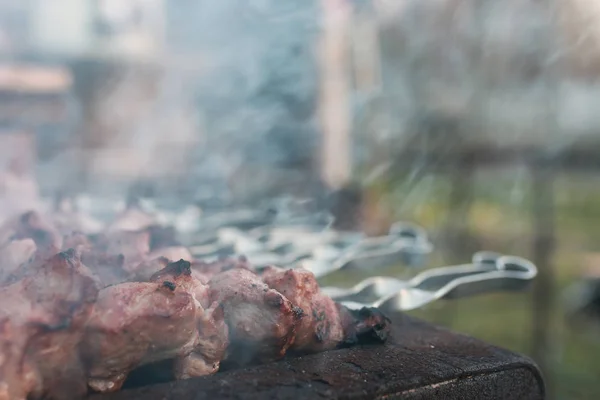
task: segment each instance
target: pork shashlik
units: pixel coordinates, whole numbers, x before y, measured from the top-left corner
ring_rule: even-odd
[[[65,231],[66,216],[61,214],[60,229],[48,218],[38,213],[28,212],[4,223],[0,230],[0,297],[4,305],[0,309],[0,400],[12,400],[45,398],[54,399],[81,397],[88,391],[108,392],[119,390],[131,372],[142,366],[170,359],[173,379],[182,379],[213,374],[225,363],[239,366],[276,360],[288,355],[324,351],[355,342],[368,335],[384,342],[389,331],[389,320],[374,309],[354,314],[321,293],[314,275],[307,270],[270,267],[260,271],[254,269],[245,258],[224,259],[209,263],[195,260],[186,248],[178,245],[170,230],[152,225],[144,217],[137,227],[134,212],[126,214],[126,225],[115,221],[108,230],[100,233]]]

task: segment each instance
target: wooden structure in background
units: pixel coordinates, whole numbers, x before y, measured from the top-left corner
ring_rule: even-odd
[[[321,152],[321,175],[323,180],[330,188],[339,189],[349,182],[351,175],[351,156],[352,152],[351,129],[351,102],[352,95],[350,85],[350,43],[349,38],[352,9],[347,1],[341,0],[321,0],[322,8],[322,36],[319,44],[320,78],[321,85],[319,111],[323,137]]]
[[[48,66],[43,66],[20,63],[0,63],[0,191],[2,195],[0,206],[6,215],[11,212],[21,212],[38,205],[40,191],[46,188],[47,174],[53,172],[39,166],[61,152],[72,138],[69,128],[73,118],[72,101],[70,94],[72,86],[72,77],[67,68]]]

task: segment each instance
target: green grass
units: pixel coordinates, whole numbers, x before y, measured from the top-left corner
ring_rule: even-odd
[[[548,350],[549,368],[545,373],[553,399],[600,399],[600,327],[585,323],[576,325],[565,322],[562,298],[564,289],[578,278],[582,268],[582,255],[586,252],[600,251],[600,179],[590,176],[561,176],[555,182],[556,204],[555,210],[556,232],[558,243],[553,262],[556,280],[556,288],[551,330],[552,345]],[[489,249],[530,257],[532,240],[530,211],[532,194],[527,180],[521,172],[504,172],[478,175],[475,186],[474,200],[463,225]],[[465,299],[438,302],[410,313],[419,317],[512,350],[531,355],[533,339],[533,309],[530,292],[520,293],[500,293]],[[394,187],[379,184],[377,188],[392,206],[396,219],[411,220],[421,224],[433,233],[443,230],[455,210],[448,208],[449,183],[441,178],[430,178],[416,185],[411,185],[409,193],[403,192],[408,186],[397,182]],[[331,278],[325,284],[349,284],[361,278],[358,274],[347,274]],[[438,250],[429,261],[431,266],[443,265],[451,256]],[[397,267],[379,273],[405,277],[416,272]],[[464,260],[468,261],[470,255],[464,254]]]

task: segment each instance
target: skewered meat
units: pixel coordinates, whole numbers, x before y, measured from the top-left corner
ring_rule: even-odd
[[[194,282],[188,262],[181,261],[168,265],[166,269],[153,276],[153,282],[130,282],[109,287],[102,290],[87,329],[85,351],[90,367],[88,385],[96,391],[112,391],[120,388],[130,371],[140,365],[175,357],[175,376],[181,379],[193,376],[200,376],[216,372],[223,357],[228,343],[226,326],[223,319],[223,312],[217,302],[205,311],[196,295],[206,296],[206,290],[200,282]]]
[[[302,269],[294,269],[286,270],[274,267],[268,267],[262,274],[263,281],[270,287],[278,291],[288,298],[294,306],[301,308],[304,312],[304,317],[298,322],[295,341],[290,349],[299,352],[314,352],[327,350],[335,348],[344,338],[344,329],[341,318],[335,303],[332,299],[321,293],[314,275],[310,271]]]
[[[4,302],[0,315],[0,400],[49,398],[54,399],[72,398],[83,394],[87,387],[102,392],[118,390],[133,370],[145,365],[169,361],[171,376],[181,379],[215,373],[223,362],[236,365],[275,360],[288,354],[320,351],[364,341],[384,341],[389,331],[389,320],[375,310],[349,311],[321,293],[314,275],[304,270],[285,270],[274,267],[265,268],[259,276],[245,257],[222,259],[209,263],[195,260],[187,249],[178,245],[173,231],[159,226],[138,224],[138,230],[122,230],[132,224],[94,235],[69,230],[67,224],[57,229],[61,222],[44,219],[40,213],[29,212],[4,224],[0,229],[0,295]],[[70,249],[56,254],[62,248]]]
[[[1,347],[0,360],[0,398],[15,400],[30,398],[68,399],[85,394],[85,381],[78,350],[84,332],[83,328],[89,317],[98,293],[97,284],[88,269],[81,264],[74,251],[67,251],[58,254],[47,261],[32,275],[11,285],[0,289],[0,296],[3,300],[3,306],[0,310],[0,343]]]
[[[221,362],[224,358],[229,344],[229,332],[228,327],[224,319],[223,307],[215,302],[206,311],[199,306],[196,313],[196,323],[198,334],[197,341],[192,352],[186,356],[180,357],[175,361],[174,370],[174,374],[177,379],[184,379],[212,374],[218,371]]]
[[[295,339],[297,325],[302,316],[302,310],[292,305],[290,301],[277,291],[269,288],[257,275],[247,269],[232,269],[216,275],[209,282],[211,300],[221,303],[224,309],[225,319],[229,327],[231,343],[228,358],[230,362],[243,365],[253,361],[267,361],[282,358]]]
[[[196,320],[199,336],[193,352],[186,356],[176,360],[174,373],[177,379],[184,379],[195,376],[201,376],[217,372],[221,361],[224,357],[229,340],[228,329],[224,319],[223,309],[218,302],[209,303],[208,286],[203,282],[195,278],[188,262],[180,259],[178,262],[170,263],[162,270],[152,276],[149,281],[160,283],[167,286],[180,288],[192,294],[197,304]]]
[[[203,307],[207,307],[211,304],[209,296],[208,286],[203,282],[194,277],[191,270],[191,263],[182,259],[176,262],[170,263],[163,269],[157,272],[150,277],[149,281],[169,285],[173,284],[191,294],[194,298],[199,306]]]
[[[128,273],[140,280],[149,280],[152,275],[165,268],[169,262],[182,259],[187,260],[192,260],[193,258],[189,252],[185,247],[170,247],[163,250],[159,249],[150,253],[145,260],[137,264],[129,264],[124,267]]]
[[[108,287],[101,290],[91,318],[87,326],[83,351],[89,366],[89,374],[88,385],[94,390],[102,392],[118,390],[131,370],[140,365],[178,356],[186,356],[192,351],[197,334],[195,324],[196,305],[192,296],[183,290],[178,290],[159,283],[128,282]]]
[[[338,347],[345,347],[355,345],[359,343],[368,344],[375,344],[385,342],[390,334],[391,330],[391,320],[388,318],[376,308],[363,308],[357,311],[348,309],[340,304],[336,304],[337,309],[344,328],[344,340],[338,344]]]
[[[7,278],[16,272],[16,270],[24,264],[30,261],[37,249],[35,243],[32,239],[24,239],[12,241],[0,248],[0,287],[6,282]]]

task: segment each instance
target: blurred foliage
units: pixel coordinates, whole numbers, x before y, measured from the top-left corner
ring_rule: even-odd
[[[566,322],[563,301],[565,288],[579,277],[582,270],[582,255],[600,250],[600,222],[600,179],[593,176],[562,174],[555,180],[556,206],[556,234],[558,241],[553,263],[556,273],[556,285],[554,318],[550,328],[552,365],[545,377],[556,399],[600,399],[600,330],[592,324],[574,324]],[[493,172],[479,172],[475,175],[472,200],[464,226],[484,249],[531,257],[531,194],[529,177],[525,170],[513,169]],[[491,294],[468,299],[439,302],[409,313],[455,330],[521,353],[530,354],[533,341],[531,292]],[[450,261],[446,250],[440,245],[444,238],[439,235],[454,210],[449,208],[448,195],[451,182],[446,175],[426,175],[417,182],[387,178],[368,186],[367,190],[374,190],[391,209],[395,218],[417,222],[428,229],[438,249],[428,262],[430,266],[441,266]],[[396,267],[377,272],[406,278],[416,274],[417,270]],[[355,273],[337,277],[333,276],[324,283],[350,284],[362,277]],[[470,260],[470,254],[464,254],[465,263]]]

